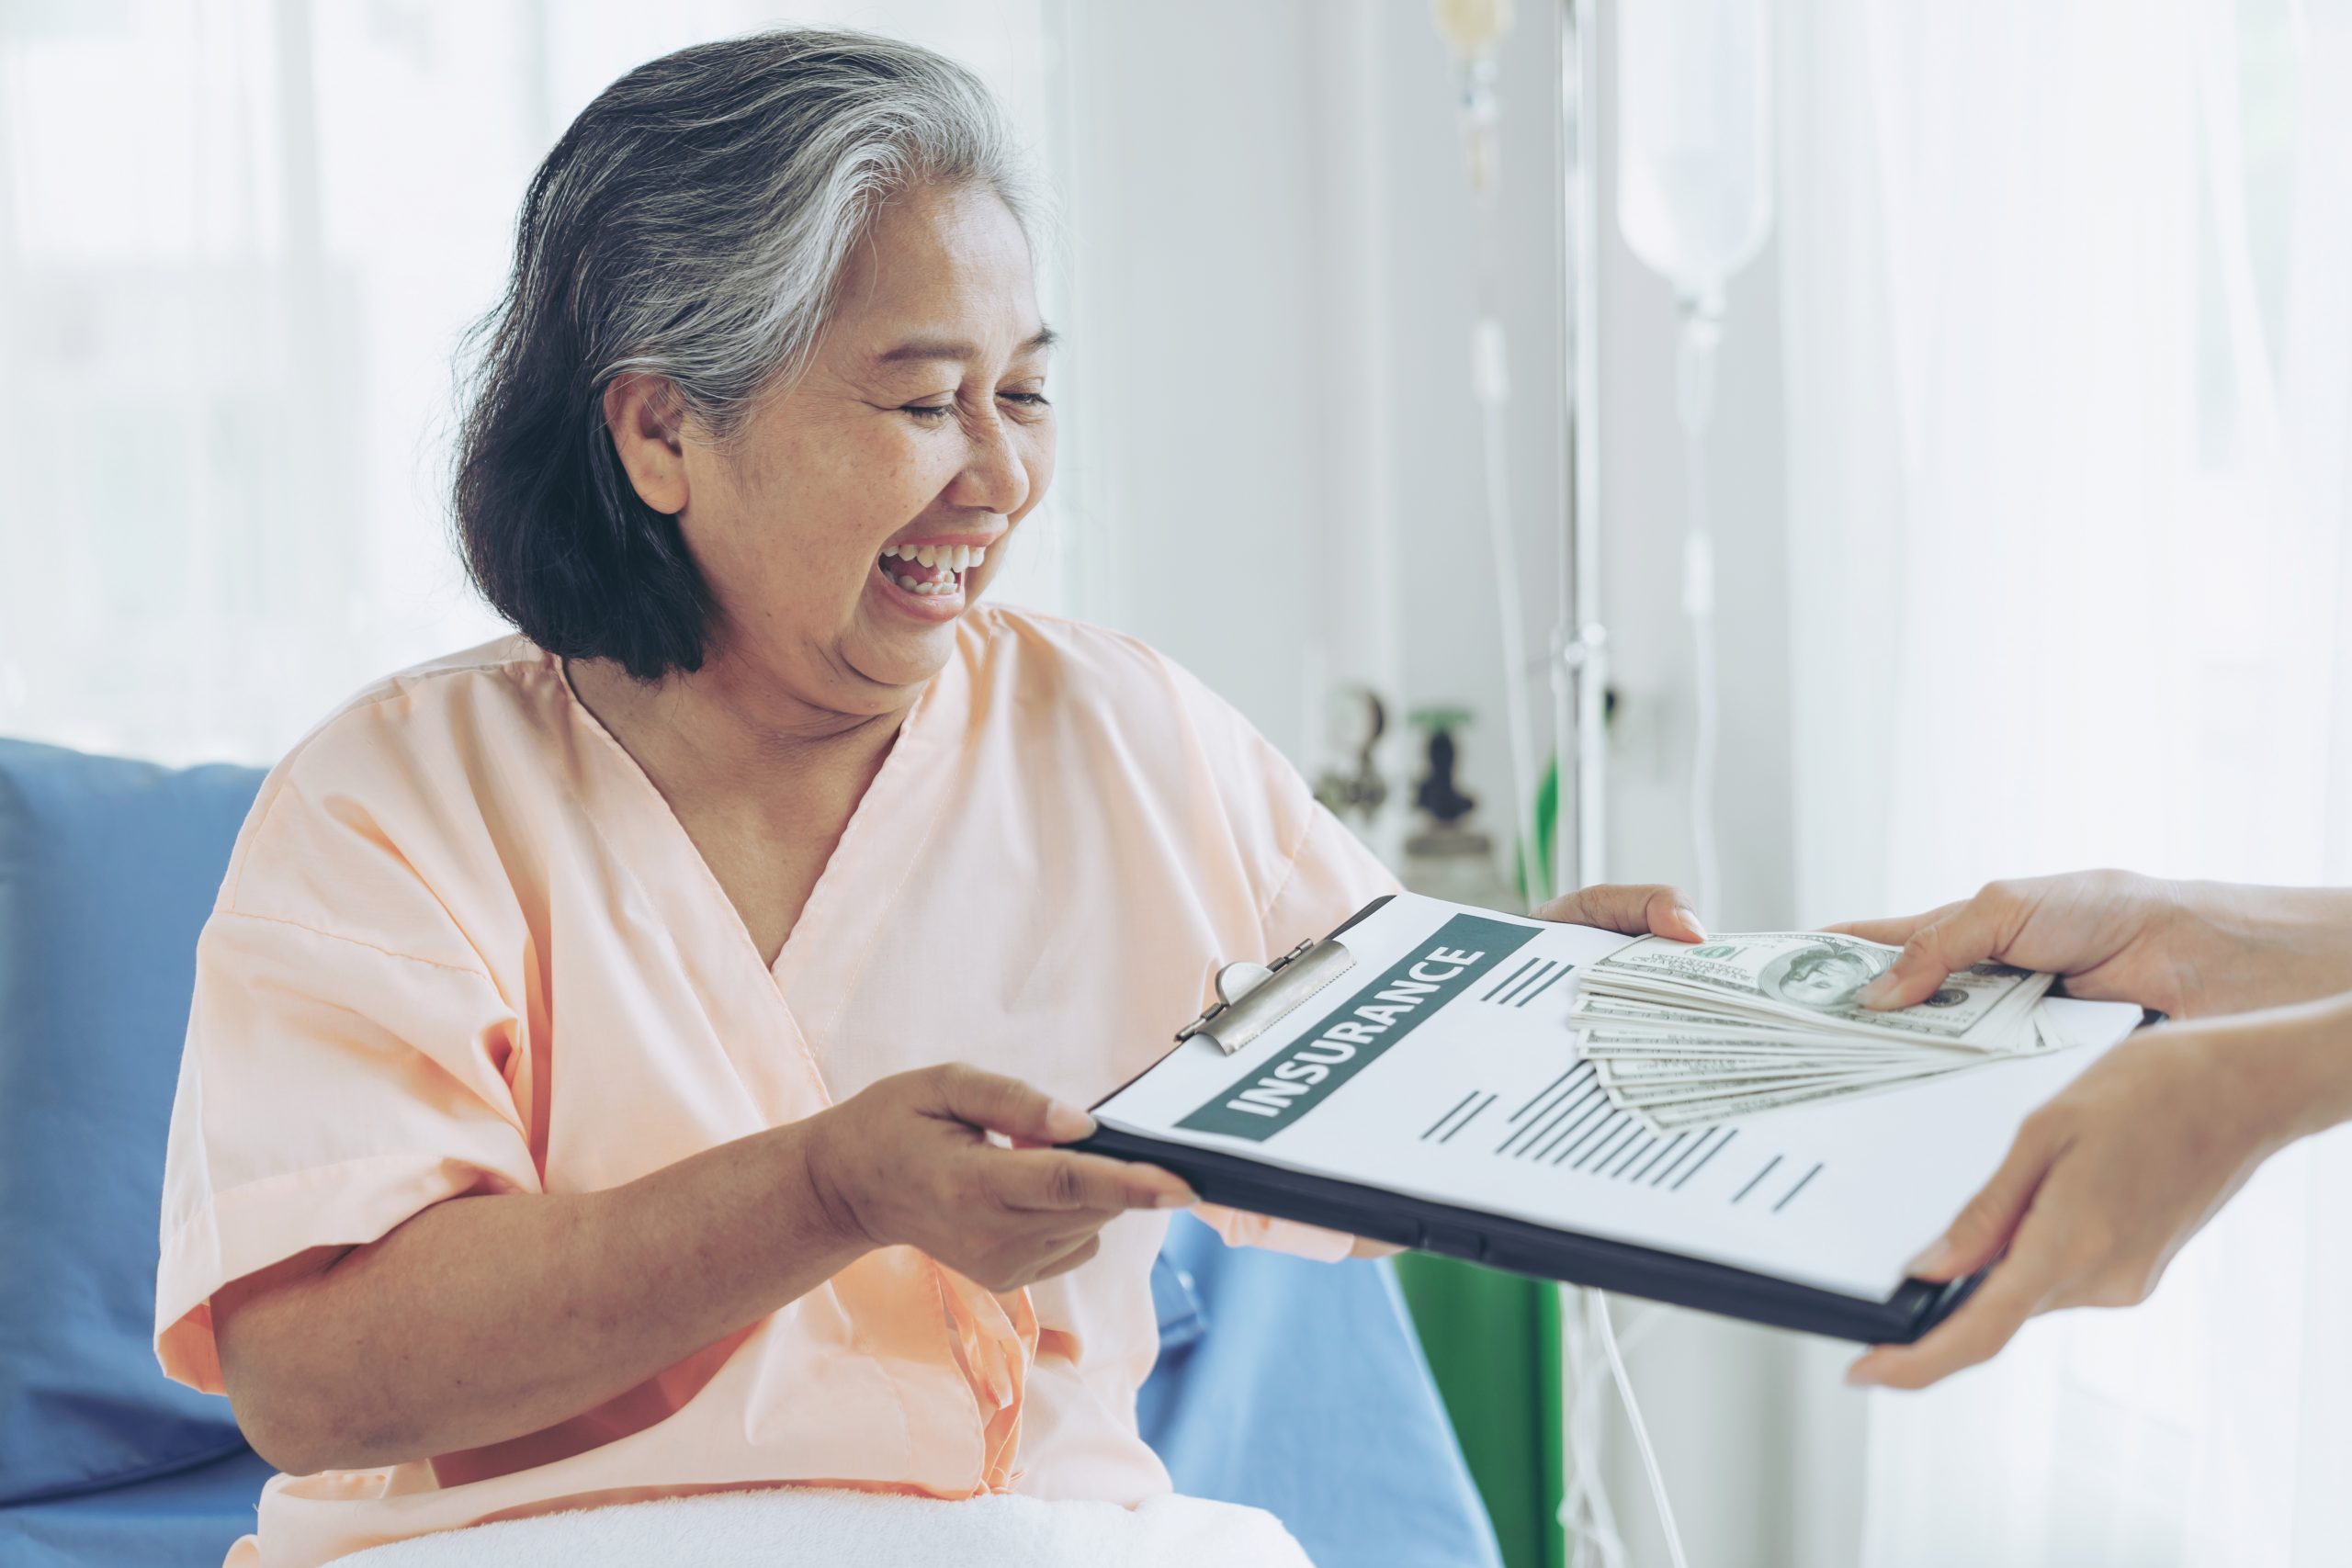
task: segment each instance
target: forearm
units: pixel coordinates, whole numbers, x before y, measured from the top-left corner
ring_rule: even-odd
[[[2174,883],[2183,932],[2177,948],[2184,1010],[2192,1016],[2212,1016],[2295,1004],[2352,991],[2352,890],[2259,886],[2205,882]]]
[[[571,1195],[503,1195],[440,1203],[324,1271],[250,1303],[222,1343],[223,1363],[240,1416],[266,1457],[297,1471],[366,1468],[483,1446],[539,1430],[605,1402],[823,1282],[867,1248],[831,1215],[808,1175],[808,1122],[730,1143],[606,1192]]]
[[[2210,1028],[2237,1036],[2228,1043],[2229,1071],[2267,1112],[2264,1120],[2276,1147],[2352,1121],[2352,992],[2218,1021]]]

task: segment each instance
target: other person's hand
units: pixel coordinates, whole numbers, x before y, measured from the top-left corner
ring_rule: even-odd
[[[1533,911],[1535,918],[1550,921],[1577,924],[1634,935],[1655,934],[1687,942],[1703,942],[1707,935],[1687,896],[1672,886],[1655,885],[1594,885],[1555,898]]]
[[[852,1237],[876,1246],[910,1245],[988,1289],[1005,1292],[1069,1271],[1096,1255],[1101,1227],[1127,1210],[1182,1207],[1196,1201],[1182,1179],[1158,1168],[1044,1146],[1084,1137],[1093,1130],[1093,1118],[1018,1080],[957,1063],[908,1072],[881,1080],[826,1113],[808,1152],[810,1181],[834,1223]],[[1022,1146],[1003,1148],[987,1139],[993,1131]]]
[[[1991,883],[1973,897],[1912,917],[1859,921],[1826,928],[1834,931],[1903,948],[1890,970],[1866,987],[1858,998],[1867,1008],[1890,1009],[1912,1006],[1935,994],[1950,974],[1988,960],[2064,976],[2067,994],[2089,998],[2128,1000],[2182,1018],[2193,1011],[2193,939],[2203,928],[2184,908],[2182,886],[2128,872],[2096,871]]]
[[[1916,1390],[1994,1356],[2031,1315],[2072,1306],[2131,1306],[2147,1298],[2173,1258],[2269,1156],[2294,1139],[2343,1120],[2352,1097],[2352,998],[2153,1030],[2116,1047],[2025,1122],[2004,1162],[1940,1239],[1910,1266],[1915,1278],[1945,1282],[1993,1265],[1972,1297],[1914,1346],[1876,1348],[1858,1359],[1847,1374],[1850,1382]]]

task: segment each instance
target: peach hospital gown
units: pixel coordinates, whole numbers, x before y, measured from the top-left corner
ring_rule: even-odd
[[[1239,716],[1184,672],[1131,639],[1056,618],[981,607],[964,618],[951,661],[922,692],[770,972],[724,892],[648,777],[576,699],[557,660],[518,637],[402,673],[359,695],[300,743],[262,786],[203,934],[164,1190],[156,1349],[172,1377],[220,1390],[208,1299],[221,1285],[312,1247],[363,1245],[454,1194],[606,1190],[728,1141],[808,1116],[895,1072],[960,1058],[1090,1105],[1162,1055],[1174,1027],[1207,1003],[1217,962],[1266,956],[1329,929],[1394,882]],[[1107,1226],[1099,1256],[1071,1274],[1000,1296],[903,1246],[872,1252],[804,1297],[597,1408],[530,1437],[383,1470],[273,1479],[231,1563],[311,1564],[387,1540],[537,1511],[763,1482],[841,1482],[955,1498],[993,1491],[1135,1503],[1170,1485],[1135,1427],[1134,1399],[1158,1349],[1148,1276],[1168,1218],[1139,1211]],[[1208,1213],[1227,1236],[1333,1258],[1346,1239],[1243,1214]]]

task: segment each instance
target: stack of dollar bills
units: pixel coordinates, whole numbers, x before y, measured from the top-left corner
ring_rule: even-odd
[[[2055,977],[1988,963],[1951,975],[1927,1001],[1903,1010],[1873,1012],[1855,1000],[1865,985],[1890,967],[1897,949],[1821,931],[1721,935],[1696,946],[1653,936],[1640,939],[1585,969],[1569,1021],[1602,1089],[1618,1106],[1659,1130],[1668,1131],[1879,1091],[2070,1043],[2041,1003]]]

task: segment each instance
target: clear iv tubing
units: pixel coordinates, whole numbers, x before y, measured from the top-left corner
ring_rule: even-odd
[[[1687,1562],[1660,1469],[1636,1401],[1610,1317],[1606,1296],[1597,1290],[1589,1292],[1590,1309],[1597,1325],[1597,1335],[1601,1344],[1651,1489],[1672,1568],[1687,1568]]]
[[[1474,325],[1474,379],[1481,412],[1487,507],[1497,580],[1498,626],[1502,644],[1508,743],[1510,756],[1515,830],[1512,836],[1524,899],[1532,905],[1542,886],[1536,858],[1535,828],[1529,791],[1533,768],[1517,549],[1509,501],[1508,451],[1504,426],[1509,397],[1508,366],[1502,327],[1492,316],[1486,316]]]
[[[1570,1568],[1585,1568],[1597,1556],[1599,1568],[1626,1568],[1629,1557],[1595,1462],[1600,1447],[1600,1363],[1607,1365],[1649,1485],[1672,1568],[1688,1566],[1661,1471],[1624,1364],[1623,1355],[1656,1320],[1655,1310],[1630,1322],[1620,1346],[1605,1294],[1599,1290],[1565,1288],[1572,1309],[1563,1315],[1564,1346],[1572,1392],[1564,1420],[1571,1461],[1558,1520],[1571,1537]]]
[[[1714,648],[1714,570],[1705,457],[1723,307],[1720,294],[1684,298],[1678,368],[1678,412],[1682,433],[1686,487],[1686,522],[1683,552],[1682,607],[1690,626],[1693,705],[1692,756],[1689,795],[1696,899],[1706,919],[1720,919],[1721,885],[1714,799],[1719,714],[1719,687]]]
[[[1532,906],[1540,889],[1532,807],[1533,760],[1517,543],[1511,516],[1506,423],[1510,392],[1505,333],[1494,310],[1497,206],[1496,185],[1500,160],[1494,35],[1485,36],[1473,50],[1449,31],[1448,38],[1462,51],[1461,124],[1477,213],[1480,314],[1473,326],[1470,346],[1473,389],[1480,412],[1485,497],[1496,583],[1513,815],[1512,840],[1522,896]]]

